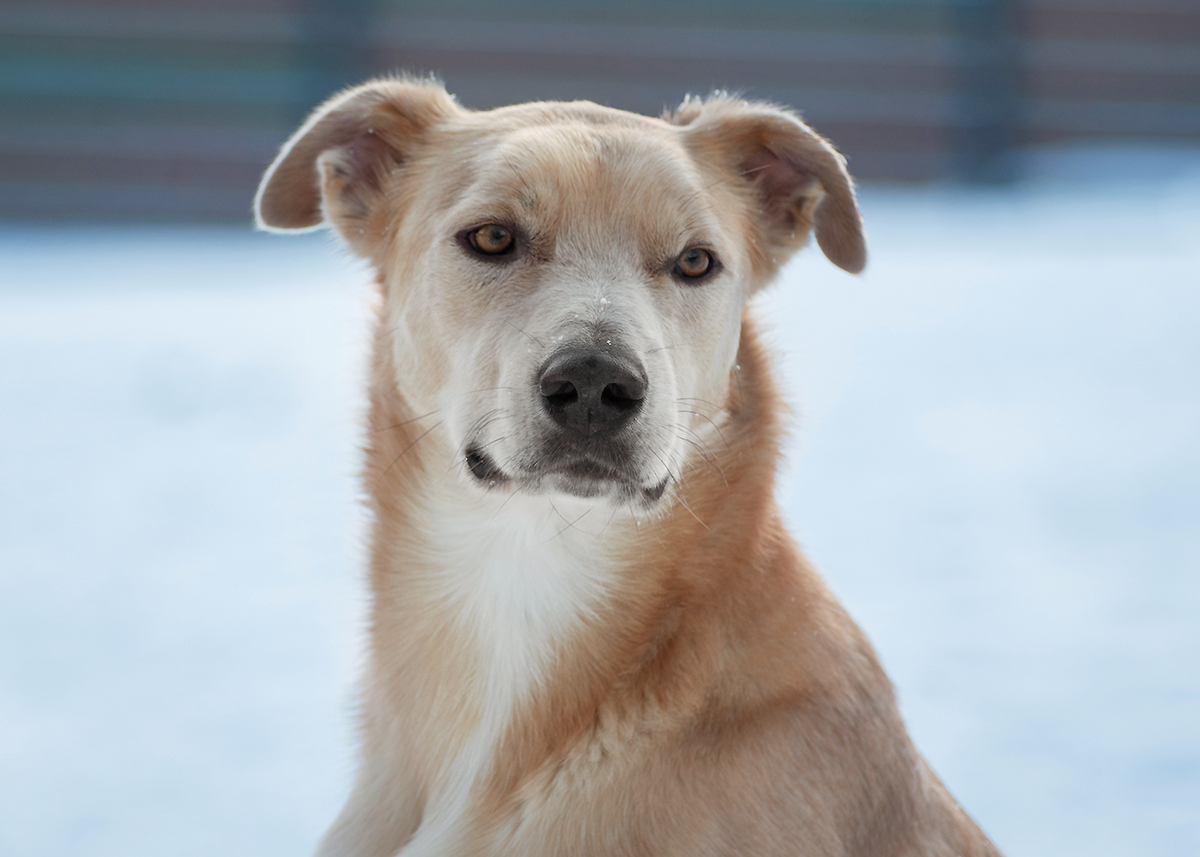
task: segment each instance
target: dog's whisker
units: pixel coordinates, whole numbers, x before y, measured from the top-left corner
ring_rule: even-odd
[[[399,461],[406,454],[423,438],[443,423],[439,421],[425,430],[406,446],[391,462],[381,475],[386,475]]]
[[[707,421],[719,435],[727,450],[731,447],[720,426],[709,416],[699,411],[688,409],[681,409],[679,413],[689,413]]]
[[[466,468],[468,459],[466,455],[460,455],[454,458],[450,466],[446,471],[447,476],[453,470],[457,468]],[[481,450],[507,439],[507,435],[492,440],[484,444],[478,446],[473,448]]]
[[[650,451],[654,456],[663,466],[666,472],[666,477],[668,481],[678,482],[681,486],[683,485],[682,470],[679,475],[674,474],[671,468],[656,450],[650,447]]]
[[[478,446],[476,448],[480,450],[486,449],[488,447],[508,439],[508,435],[506,435],[499,437]]]
[[[531,340],[534,344],[544,348],[544,344],[540,340],[533,336],[517,325],[505,319],[504,322]]]
[[[491,419],[503,413],[505,409],[502,407],[497,407],[483,413],[477,418],[468,431],[468,434],[472,434],[478,431],[482,424]]]
[[[489,523],[493,522],[508,503],[515,497],[517,492],[515,490],[509,492],[505,498],[496,509],[492,516],[489,519]]]
[[[475,438],[483,436],[489,428],[501,420],[506,415],[502,414],[495,414],[481,423],[475,424],[467,434],[467,438]]]
[[[707,449],[707,444],[701,435],[689,426],[681,422],[675,422],[675,427],[679,428],[689,433]]]
[[[542,544],[550,542],[559,537],[568,530],[571,529],[591,511],[590,507],[573,520],[568,520],[554,504],[552,500],[548,502],[553,511],[567,524]]]
[[[569,523],[569,521],[561,512],[554,503],[553,500],[549,500],[548,503],[550,507],[559,518],[563,521]]]
[[[620,507],[615,505],[614,504],[613,510],[601,531],[596,535],[599,537],[605,535],[613,521]]]
[[[687,402],[685,401],[695,402],[708,405],[718,411],[724,408],[710,400],[698,397],[689,397],[685,396],[675,398],[677,402]]]
[[[651,449],[652,453],[666,469],[669,478],[679,483],[681,489],[685,486],[682,471],[677,475],[673,474],[670,468],[662,458],[655,450]],[[697,516],[684,500],[681,494],[677,494],[676,498],[686,511],[702,525],[706,530],[710,529],[706,523]]]
[[[676,498],[682,507],[706,530],[710,530],[709,526],[702,520],[696,514],[688,505],[681,495],[676,497]]]
[[[703,444],[678,434],[677,437],[685,442],[694,445],[702,458],[710,469],[715,469],[721,477],[727,489],[729,484],[723,470],[710,454],[706,452]]]
[[[476,437],[480,435],[491,425],[498,420],[508,415],[507,409],[503,407],[498,407],[486,412],[479,416],[466,432],[466,436],[468,439]]]
[[[367,434],[374,434],[397,429],[418,421],[425,419],[440,412],[440,408],[423,415],[409,419],[393,425],[371,430]]]
[[[504,385],[499,385],[497,386],[481,388],[467,391],[467,394],[472,394],[486,392],[490,392],[498,390],[517,390],[520,388]]]
[[[637,511],[633,505],[631,499],[628,504],[635,527],[635,531],[639,537],[643,534],[641,528],[637,515]],[[657,542],[660,546],[665,547],[659,527],[649,527],[649,531],[654,537]],[[668,475],[668,481],[672,481],[669,473]]]
[[[448,476],[457,469],[465,469],[467,466],[466,456],[457,456],[452,461],[449,467],[447,467],[443,475],[443,479]]]

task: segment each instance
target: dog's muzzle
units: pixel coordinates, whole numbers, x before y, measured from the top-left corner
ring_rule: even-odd
[[[534,407],[541,411],[533,465],[519,468],[522,472],[504,473],[484,450],[474,448],[467,451],[467,463],[474,477],[489,484],[514,477],[532,487],[554,488],[579,497],[619,496],[636,497],[645,502],[657,501],[665,489],[666,480],[647,487],[640,462],[644,457],[637,418],[644,406],[650,383],[645,368],[635,356],[615,349],[603,349],[589,344],[561,350],[545,361],[533,376]]]

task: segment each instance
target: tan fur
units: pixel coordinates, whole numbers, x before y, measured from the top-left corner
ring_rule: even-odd
[[[892,689],[867,641],[799,553],[783,525],[773,494],[784,408],[744,303],[814,231],[825,254],[847,270],[861,270],[866,253],[852,184],[837,153],[786,110],[720,98],[686,102],[677,114],[660,121],[582,103],[525,105],[483,113],[464,111],[434,84],[381,80],[337,97],[292,138],[262,182],[256,209],[260,225],[283,230],[331,224],[375,267],[382,293],[372,359],[365,481],[373,514],[371,648],[363,695],[363,763],[356,791],[322,846],[321,854],[604,855],[997,855],[996,851],[915,752],[898,715]],[[528,657],[529,686],[518,685],[510,713],[487,708],[506,686],[494,675],[505,654],[481,649],[453,567],[456,545],[436,543],[446,508],[481,527],[525,502],[534,511],[545,501],[480,489],[465,472],[448,398],[475,392],[456,390],[463,372],[479,372],[479,388],[497,384],[513,350],[539,348],[539,313],[578,290],[603,288],[619,273],[646,286],[621,293],[664,316],[655,323],[698,340],[653,348],[654,324],[643,349],[650,368],[689,383],[683,441],[662,441],[663,458],[680,449],[670,491],[647,513],[614,505],[605,526],[581,532],[591,506],[550,534],[581,548],[576,569],[565,546],[564,608],[547,608],[547,644]],[[447,238],[447,212],[472,209],[477,197],[480,223],[506,215],[533,224],[526,274],[504,280],[504,288],[460,287],[459,249]],[[671,284],[651,263],[640,273],[622,259],[659,259],[687,229],[713,236],[726,253],[726,297],[716,318],[696,317],[704,286]],[[481,761],[456,793],[456,765],[479,751]],[[576,574],[597,581],[572,590]]]

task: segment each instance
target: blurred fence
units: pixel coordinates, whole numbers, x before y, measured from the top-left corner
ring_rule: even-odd
[[[1200,141],[1200,3],[1195,0],[791,0],[564,3],[512,0],[506,4],[453,0],[425,4],[368,0],[4,0],[0,10],[0,217],[101,219],[245,219],[256,180],[278,146],[310,108],[341,86],[391,69],[438,73],[466,106],[481,108],[537,98],[583,98],[655,115],[689,93],[729,88],[792,105],[846,153],[857,176],[869,179],[1002,181],[1011,175],[1013,151],[1019,147],[1072,140]]]

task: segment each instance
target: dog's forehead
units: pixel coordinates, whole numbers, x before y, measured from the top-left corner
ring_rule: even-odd
[[[481,124],[473,161],[474,182],[462,202],[468,206],[501,206],[514,209],[515,215],[540,220],[542,227],[556,232],[574,225],[602,222],[615,226],[621,224],[639,234],[680,234],[698,228],[715,228],[706,192],[706,178],[673,129],[661,121],[589,105],[575,109],[518,116],[522,121]]]

